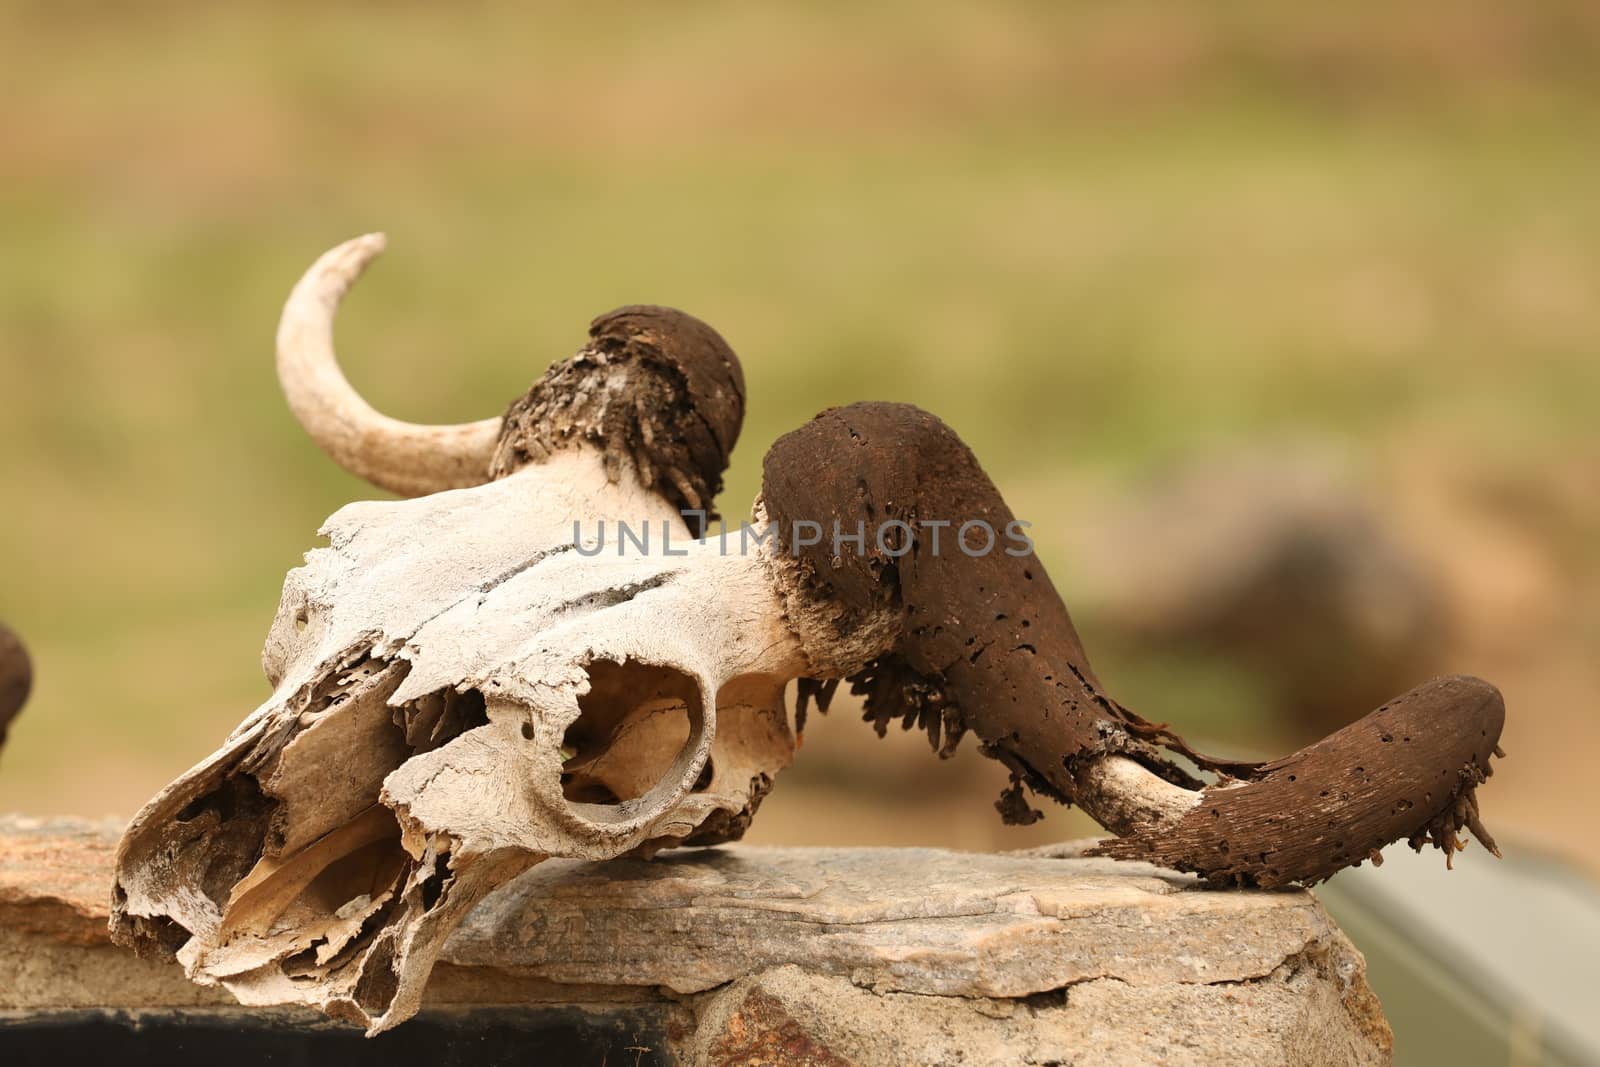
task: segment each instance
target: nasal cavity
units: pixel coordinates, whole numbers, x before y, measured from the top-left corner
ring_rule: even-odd
[[[587,667],[590,689],[579,701],[580,715],[564,733],[562,787],[567,801],[576,804],[615,806],[644,796],[659,786],[668,786],[687,770],[694,727],[702,722],[703,706],[699,687],[693,677],[676,669],[629,660],[620,662],[597,660]]]

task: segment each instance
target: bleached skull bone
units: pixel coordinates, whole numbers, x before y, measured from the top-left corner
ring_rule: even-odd
[[[118,906],[130,916],[163,915],[191,935],[179,956],[195,979],[223,982],[245,1002],[304,1001],[380,1028],[413,1012],[428,966],[455,921],[486,891],[545,856],[602,859],[683,841],[717,841],[740,829],[793,751],[782,690],[806,665],[778,598],[767,549],[723,552],[717,538],[697,542],[673,508],[630,476],[609,482],[599,451],[583,446],[490,484],[405,501],[356,503],[337,512],[322,530],[330,542],[289,575],[263,660],[275,692],[206,763],[171,786],[129,827]],[[601,518],[656,537],[649,552],[593,551]],[[212,866],[196,881],[181,865],[191,856]],[[592,542],[575,546],[574,522]]]
[[[119,853],[113,931],[139,948],[173,951],[196,981],[224,984],[245,1003],[309,1003],[381,1031],[413,1013],[442,940],[483,894],[547,856],[595,859],[738,836],[794,749],[782,692],[807,664],[784,612],[769,543],[729,552],[719,540],[696,541],[679,508],[710,498],[718,474],[671,467],[731,447],[743,398],[736,362],[696,384],[732,427],[696,417],[682,439],[619,458],[595,429],[626,415],[628,371],[602,350],[580,352],[544,394],[557,410],[516,440],[517,461],[505,458],[499,419],[462,427],[414,427],[373,413],[345,382],[333,355],[330,320],[342,294],[383,242],[368,236],[324,255],[291,294],[279,335],[279,372],[294,413],[329,454],[375,482],[419,497],[345,506],[321,530],[330,543],[289,574],[262,660],[273,694],[235,730],[222,748],[151,801],[129,826]],[[592,542],[608,524],[656,538],[648,551],[600,551]]]

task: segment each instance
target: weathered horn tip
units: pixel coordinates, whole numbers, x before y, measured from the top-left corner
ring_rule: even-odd
[[[1424,687],[1430,688],[1435,687],[1449,690],[1461,696],[1475,695],[1487,702],[1503,702],[1501,691],[1493,684],[1476,676],[1461,674],[1441,676]]]
[[[1458,834],[1466,829],[1494,855],[1500,850],[1481,820],[1475,790],[1489,778],[1505,718],[1504,698],[1495,686],[1477,677],[1454,675],[1427,681],[1315,744],[1264,766],[1241,783],[1205,789],[1198,803],[1175,824],[1139,827],[1127,837],[1101,843],[1093,854],[1145,860],[1196,873],[1215,885],[1311,885],[1359,863],[1393,842],[1403,840],[1418,850],[1432,845],[1446,853],[1448,863],[1463,844]]]
[[[361,273],[370,262],[387,250],[388,242],[386,233],[380,231],[374,231],[352,238],[337,246],[324,256],[323,263],[334,273],[348,280],[352,280]]]
[[[321,255],[305,273],[291,293],[280,321],[278,339],[280,360],[304,343],[303,334],[318,334],[331,332],[331,312],[369,264],[387,249],[387,238],[383,232],[372,232],[346,240]],[[284,370],[280,361],[280,376]]]
[[[1461,729],[1475,728],[1484,744],[1477,746],[1485,751],[1483,763],[1487,764],[1487,755],[1496,754],[1505,719],[1505,701],[1498,687],[1478,677],[1467,675],[1451,675],[1436,679],[1408,693],[1405,697],[1419,707],[1418,711],[1425,715],[1448,715],[1454,717]]]

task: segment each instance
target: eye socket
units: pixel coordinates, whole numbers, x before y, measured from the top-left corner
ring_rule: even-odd
[[[563,738],[563,751],[572,753],[564,762],[562,793],[570,804],[612,808],[643,797],[657,788],[670,787],[685,770],[704,711],[700,688],[694,677],[676,669],[630,660],[622,662],[599,660],[588,665],[590,689],[579,701],[580,716],[569,726]]]

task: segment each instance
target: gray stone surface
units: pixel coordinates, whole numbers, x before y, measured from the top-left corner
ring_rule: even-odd
[[[452,937],[445,958],[461,965],[509,966],[556,981],[663,986],[679,993],[697,993],[769,967],[793,964],[811,972],[838,975],[872,990],[955,996],[1022,997],[1108,976],[1137,986],[1245,981],[1267,976],[1293,951],[1338,936],[1327,915],[1310,893],[1197,891],[1187,877],[1104,859],[958,853],[928,849],[725,849],[664,853],[652,861],[625,860],[602,864],[552,860],[530,871],[486,900]]]
[[[1365,982],[1364,963],[1309,892],[1202,892],[1183,876],[1071,854],[987,855],[928,850],[794,850],[733,847],[598,864],[551,860],[486,898],[450,940],[426,998],[434,1010],[547,1003],[649,1015],[668,1036],[661,1062],[724,1064],[1380,1064],[1389,1061],[1389,1029]],[[114,827],[0,820],[0,1013],[90,1008],[141,1010],[227,1004],[225,993],[189,984],[176,966],[136,960],[104,939]]]

